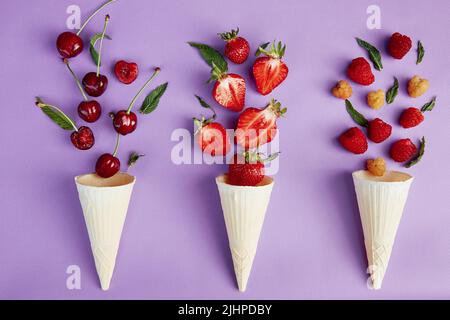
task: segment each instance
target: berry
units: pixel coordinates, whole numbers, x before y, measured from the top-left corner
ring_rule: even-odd
[[[238,155],[236,154],[233,159],[233,162],[229,164],[229,169],[227,177],[227,183],[232,185],[245,186],[255,186],[263,180],[265,175],[265,171],[264,164],[259,157],[256,159],[250,160],[248,155]]]
[[[412,46],[412,42],[410,38],[397,32],[396,32],[390,37],[387,48],[390,55],[395,58],[398,59],[402,59],[408,52],[411,48]]]
[[[95,166],[95,168],[96,174],[103,178],[107,178],[111,177],[117,173],[120,169],[120,160],[113,155],[108,153],[101,155],[98,159]]]
[[[409,128],[414,127],[418,125],[424,120],[424,116],[420,110],[416,108],[412,107],[410,107],[403,111],[400,117],[400,125],[404,128]]]
[[[116,76],[119,81],[125,84],[130,84],[135,81],[137,77],[139,72],[137,64],[132,62],[130,63],[123,60],[121,60],[116,63],[114,68],[114,72]]]
[[[369,85],[371,84],[376,80],[371,70],[371,66],[364,57],[358,57],[351,62],[347,69],[347,76],[353,81],[359,84],[364,85]]]
[[[345,80],[340,80],[332,89],[332,94],[336,97],[340,99],[345,99],[343,100],[350,98],[352,94],[352,88],[350,84]]]
[[[108,83],[108,79],[106,76],[99,74],[98,75],[94,72],[90,72],[86,74],[82,80],[82,84],[84,89],[88,95],[94,97],[98,97],[102,95],[105,91],[107,87]]]
[[[90,100],[88,101],[83,101],[79,104],[78,109],[78,115],[85,121],[91,123],[97,121],[101,115],[101,105],[95,100]]]
[[[225,48],[224,54],[228,59],[237,64],[241,64],[245,62],[249,55],[250,51],[250,47],[248,42],[245,38],[237,36],[239,32],[239,27],[237,30],[233,30],[229,32],[219,34],[222,39],[227,42]]]
[[[62,32],[58,37],[56,42],[56,46],[59,53],[63,58],[72,58],[80,54],[83,50],[83,42],[81,38],[76,34],[72,32]]]
[[[385,174],[386,170],[386,166],[384,158],[380,157],[373,159],[368,159],[366,163],[367,169],[372,175],[378,176],[382,176]]]
[[[78,130],[73,132],[70,137],[71,139],[72,144],[77,148],[81,150],[87,150],[91,148],[94,144],[95,143],[95,139],[92,131],[89,127],[83,126],[79,128],[78,129]]]
[[[368,145],[366,137],[362,131],[357,127],[352,127],[340,135],[339,140],[340,144],[347,150],[355,154],[361,154],[368,150]]]
[[[240,75],[229,73],[231,74],[224,74],[221,72],[217,75],[217,80],[213,88],[212,95],[215,101],[222,106],[232,111],[239,112],[244,108],[245,102],[246,86],[245,81]],[[216,76],[212,77],[216,78]]]
[[[417,148],[412,142],[410,139],[402,139],[393,143],[390,149],[390,155],[393,160],[397,162],[404,162],[410,160],[417,152]]]
[[[265,57],[260,57],[255,60],[252,70],[254,78],[256,82],[257,91],[262,95],[266,95],[270,93],[286,79],[289,71],[287,66],[281,59],[284,55],[286,46],[282,46],[280,41],[277,46],[273,43],[270,50],[266,50],[262,47],[258,47],[257,56],[262,53],[266,55]]]
[[[250,107],[244,110],[239,116],[236,128],[235,135],[236,143],[245,148],[246,150],[258,147],[271,141],[275,137],[277,128],[276,121],[279,117],[285,114],[287,110],[286,108],[281,109],[281,103],[273,99],[272,99],[268,106],[262,109]]]
[[[416,98],[422,95],[428,90],[429,86],[429,81],[420,77],[416,75],[415,74],[408,82],[407,90],[410,97]]]
[[[114,128],[118,133],[122,135],[126,135],[133,132],[136,128],[137,124],[137,117],[135,113],[131,112],[127,113],[127,110],[121,110],[114,115],[113,120],[113,124]]]
[[[230,150],[230,143],[225,128],[219,123],[215,122],[211,122],[204,125],[200,128],[198,132],[197,141],[202,151],[213,156],[219,156],[226,155]]]
[[[392,130],[392,126],[378,118],[376,118],[368,123],[368,136],[370,140],[376,143],[379,143],[387,139],[391,134]]]

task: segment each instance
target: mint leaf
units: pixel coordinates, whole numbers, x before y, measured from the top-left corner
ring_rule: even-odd
[[[349,114],[354,121],[361,126],[366,127],[368,127],[368,120],[361,114],[356,110],[348,99],[345,100],[346,109]]]
[[[425,52],[425,50],[420,40],[418,41],[417,52],[417,59],[416,64],[418,64],[422,62]]]
[[[145,156],[144,154],[139,154],[136,152],[132,152],[129,157],[128,163],[128,167],[132,167],[137,162],[139,158]]]
[[[409,168],[413,166],[419,162],[422,158],[424,154],[425,150],[425,137],[422,137],[419,149],[419,151],[416,157],[409,162],[404,166],[407,168]]]
[[[166,90],[168,85],[168,82],[165,83],[157,87],[148,94],[146,98],[145,98],[139,111],[140,113],[144,114],[148,114],[154,111],[158,105],[160,98],[162,97]]]
[[[96,51],[95,46],[98,40],[101,38],[102,34],[103,33],[97,33],[93,35],[90,40],[90,45],[89,50],[92,58],[96,66],[98,63],[99,57],[99,53]],[[105,34],[104,37],[105,38],[111,40],[113,40],[109,36]]]
[[[394,79],[394,83],[392,87],[387,91],[386,96],[386,100],[387,104],[391,104],[395,99],[396,95],[397,96],[399,88],[399,83],[397,78],[395,76]]]
[[[214,64],[224,73],[228,71],[228,65],[221,53],[215,49],[205,44],[198,43],[192,42],[188,42],[189,45],[197,49],[206,63],[211,67],[213,67],[213,63]]]
[[[208,109],[212,109],[212,108],[204,99],[203,100],[200,96],[196,95],[195,96],[199,102],[202,107]]]
[[[430,111],[435,107],[436,101],[436,97],[433,97],[431,101],[423,105],[421,109],[422,112],[429,111]]]
[[[72,120],[66,115],[58,108],[54,106],[46,104],[38,97],[37,96],[35,104],[41,109],[43,113],[49,117],[52,121],[60,127],[65,130],[77,130],[77,128],[73,120]]]
[[[373,63],[375,69],[380,71],[383,68],[381,60],[381,55],[379,51],[376,47],[365,41],[361,39],[357,38],[356,39],[356,40],[359,46],[367,50],[369,54],[370,59]]]

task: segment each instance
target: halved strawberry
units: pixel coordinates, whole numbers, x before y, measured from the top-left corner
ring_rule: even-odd
[[[266,50],[268,43],[261,46],[257,49],[256,55],[265,54],[265,57],[261,57],[256,59],[253,65],[253,75],[255,79],[258,92],[264,95],[268,94],[286,79],[289,70],[287,66],[281,59],[285,52],[286,46],[279,42],[276,45],[274,41],[271,46],[270,50]]]
[[[240,114],[237,124],[235,135],[236,143],[244,147],[246,150],[258,147],[271,141],[275,137],[277,128],[276,121],[278,118],[286,113],[287,108],[281,108],[281,103],[273,99],[264,109],[250,107]]]
[[[200,97],[196,96],[201,106],[205,108],[210,109],[214,113],[212,117],[207,119],[203,115],[201,119],[193,118],[194,123],[197,128],[194,134],[197,136],[197,141],[202,151],[213,156],[225,155],[229,152],[231,147],[227,133],[224,127],[219,123],[214,121],[216,118],[216,114],[212,107],[208,104]]]
[[[213,68],[211,72],[211,76],[210,81],[216,80],[212,93],[213,97],[217,103],[226,108],[233,111],[238,112],[242,111],[245,104],[245,99],[246,87],[245,80],[239,75],[231,73],[227,73],[221,70],[213,63]]]

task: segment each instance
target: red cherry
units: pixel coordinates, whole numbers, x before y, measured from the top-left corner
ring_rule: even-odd
[[[70,137],[71,139],[72,144],[77,148],[81,150],[87,150],[91,148],[94,145],[95,141],[94,135],[92,131],[89,127],[83,126],[78,129],[79,130],[73,132]]]
[[[96,121],[101,115],[101,105],[95,100],[91,100],[89,101],[84,101],[79,104],[78,109],[78,115],[85,121],[91,123]]]
[[[114,115],[113,124],[115,129],[118,133],[122,135],[126,135],[132,132],[136,129],[137,123],[137,118],[136,114],[132,112],[129,113],[128,114],[126,110],[121,110]]]
[[[82,52],[83,48],[83,42],[81,38],[76,34],[72,32],[62,32],[58,37],[56,42],[56,46],[62,58],[72,58],[78,55]]]
[[[130,63],[123,60],[119,60],[115,65],[114,70],[116,76],[119,81],[125,84],[130,84],[135,81],[137,77],[139,72],[137,64],[132,62]]]
[[[106,89],[108,84],[108,80],[106,76],[100,74],[98,75],[94,72],[88,72],[84,77],[82,81],[82,84],[84,89],[89,96],[96,97],[100,96],[104,93]]]
[[[107,178],[111,177],[117,173],[120,169],[120,163],[119,159],[112,155],[108,153],[105,153],[99,157],[96,163],[95,170],[96,172],[100,177]]]

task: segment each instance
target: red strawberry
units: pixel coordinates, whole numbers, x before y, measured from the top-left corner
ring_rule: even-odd
[[[239,28],[236,30],[231,30],[231,32],[227,32],[219,34],[222,39],[227,42],[225,48],[225,53],[224,51],[225,56],[233,62],[237,64],[241,64],[245,62],[249,56],[250,48],[248,41],[245,38],[237,36],[239,32]]]
[[[274,159],[278,156],[278,153],[272,155],[265,159],[262,159],[260,154],[248,152],[244,152],[243,156],[235,154],[233,161],[229,166],[229,171],[227,177],[227,183],[232,185],[245,186],[255,186],[263,180],[265,176],[265,169],[264,162],[270,161]]]
[[[424,119],[424,117],[422,113],[419,109],[412,107],[410,107],[403,111],[400,118],[400,125],[404,128],[409,128],[414,127],[420,124]]]
[[[114,72],[116,76],[119,81],[125,84],[130,84],[135,81],[139,73],[137,64],[132,62],[130,63],[123,60],[121,60],[116,63],[114,68]]]
[[[198,96],[196,96],[201,106],[205,108],[210,109],[214,112],[213,116],[207,120],[203,115],[201,119],[194,118],[194,123],[197,128],[195,135],[197,135],[197,141],[199,145],[203,152],[210,154],[211,156],[215,156],[226,155],[230,150],[230,143],[225,128],[219,123],[213,121],[216,119],[216,114],[212,107],[208,104],[201,98]]]
[[[376,80],[371,70],[370,64],[368,63],[366,59],[362,57],[358,57],[351,62],[347,69],[347,74],[350,79],[355,82],[362,85],[369,85],[371,84]]]
[[[210,81],[216,80],[212,93],[213,97],[217,103],[228,109],[237,112],[241,112],[245,104],[245,99],[246,87],[245,80],[239,75],[225,72],[221,70],[213,63],[213,68],[211,72],[211,76]]]
[[[253,75],[255,79],[258,92],[264,95],[268,94],[285,80],[289,71],[287,66],[281,59],[284,55],[286,46],[279,42],[276,46],[275,41],[272,45],[270,50],[265,50],[269,43],[259,47],[256,56],[258,56],[262,53],[266,55],[265,57],[260,57],[256,59],[253,65]]]
[[[412,142],[410,139],[402,139],[393,143],[390,149],[390,155],[393,160],[397,162],[404,162],[410,160],[417,152],[417,148]]]
[[[276,122],[278,118],[286,113],[287,108],[281,108],[281,103],[273,99],[272,99],[268,106],[262,109],[252,107],[245,109],[245,111],[241,113],[238,119],[235,135],[236,143],[242,146],[247,150],[248,149],[256,148],[271,141],[276,134],[277,127]]]
[[[344,148],[349,151],[356,154],[362,154],[368,149],[368,145],[366,137],[362,131],[357,127],[352,127],[340,135],[339,141]]]
[[[387,139],[391,134],[392,130],[392,126],[378,118],[376,118],[368,123],[368,136],[370,140],[376,143],[379,143]]]
[[[395,58],[397,59],[401,59],[408,53],[412,46],[412,42],[410,38],[397,32],[396,32],[390,37],[387,48],[390,55]]]

